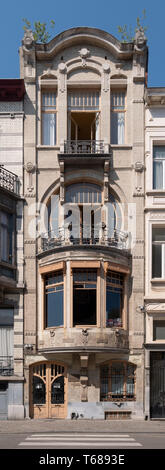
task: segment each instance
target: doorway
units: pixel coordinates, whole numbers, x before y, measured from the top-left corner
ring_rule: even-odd
[[[67,411],[67,383],[66,368],[63,364],[59,364],[54,362],[46,362],[42,363],[38,363],[31,366],[30,373],[30,417],[35,419],[42,418],[65,418]]]
[[[150,417],[153,418],[162,419],[160,418],[165,419],[165,352],[160,351],[162,352],[151,352],[151,356],[150,377]]]

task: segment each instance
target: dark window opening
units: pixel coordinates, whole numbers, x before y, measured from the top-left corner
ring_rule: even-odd
[[[75,271],[73,277],[73,283],[74,281],[73,288],[73,326],[78,325],[96,325],[96,300],[97,278],[97,272],[92,270],[85,270],[87,271],[81,270],[83,271]]]
[[[42,405],[46,403],[46,386],[42,379],[36,376],[34,376],[33,379],[33,403],[38,405]]]
[[[165,321],[161,320],[163,321],[159,320],[161,321],[153,321],[153,339],[154,341],[159,340],[165,340]]]
[[[121,327],[122,325],[122,317],[123,303],[123,299],[124,279],[123,274],[112,272],[114,271],[109,271],[107,275],[106,292],[106,327]]]
[[[64,404],[64,376],[61,376],[54,380],[54,381],[51,386],[51,403],[54,404]]]
[[[101,367],[101,387],[100,385],[101,393],[101,401],[125,400],[131,400],[135,399],[135,366],[131,364],[127,363],[118,363],[112,362],[112,364]]]
[[[45,277],[45,298],[46,320],[46,327],[56,327],[63,326],[63,293],[64,289],[63,278],[63,273],[58,271],[58,272],[50,274]]]
[[[3,211],[0,211],[0,257],[2,261],[12,264],[13,246],[13,233],[14,229],[13,225],[14,219],[13,214],[9,214]]]

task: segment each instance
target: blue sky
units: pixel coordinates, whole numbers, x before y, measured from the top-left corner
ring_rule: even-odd
[[[54,36],[66,29],[77,26],[85,26],[96,27],[105,30],[120,39],[117,29],[118,25],[131,25],[133,29],[136,25],[136,20],[137,16],[142,17],[142,10],[146,9],[146,17],[145,24],[147,27],[147,34],[149,50],[149,63],[148,86],[165,86],[165,66],[164,51],[165,39],[164,34],[165,4],[164,0],[140,0],[136,1],[132,0],[50,0],[29,0],[25,2],[22,0],[9,0],[1,2],[0,27],[1,63],[0,78],[19,78],[19,56],[18,52],[23,35],[23,18],[27,18],[30,22],[39,21],[49,24],[51,19],[55,20]]]

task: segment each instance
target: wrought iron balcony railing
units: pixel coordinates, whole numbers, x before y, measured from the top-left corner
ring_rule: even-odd
[[[0,356],[0,375],[5,376],[12,376],[14,373],[14,360],[12,356]]]
[[[13,173],[1,166],[0,167],[0,187],[1,187],[17,195],[19,195],[19,180],[17,176]]]
[[[59,246],[73,245],[80,245],[87,246],[94,245],[92,246],[100,245],[110,247],[115,247],[121,250],[127,250],[127,245],[128,235],[126,232],[122,232],[118,230],[114,230],[113,236],[111,237],[108,236],[105,230],[99,230],[97,234],[97,230],[91,230],[91,235],[89,236],[85,235],[85,231],[87,230],[87,227],[80,226],[80,234],[77,236],[73,236],[72,232],[67,228],[59,228],[57,233],[52,231],[41,235],[41,250],[46,251],[55,248]]]
[[[64,141],[64,147],[63,152],[66,154],[101,154],[105,152],[105,150],[104,141],[100,140],[66,140],[68,141]]]

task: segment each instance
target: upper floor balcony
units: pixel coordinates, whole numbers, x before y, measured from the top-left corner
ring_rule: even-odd
[[[12,171],[7,170],[2,166],[0,164],[0,188],[2,188],[8,191],[14,195],[19,196],[19,181],[18,176],[11,172]]]
[[[41,251],[47,251],[58,247],[73,246],[81,246],[85,247],[91,246],[95,247],[99,246],[112,248],[114,247],[120,250],[128,250],[128,236],[127,232],[123,232],[116,229],[114,231],[113,236],[109,237],[105,229],[102,229],[102,234],[96,232],[98,231],[93,229],[93,234],[91,228],[91,235],[89,236],[85,233],[86,227],[80,224],[80,232],[78,237],[74,237],[71,233],[69,229],[61,228],[58,229],[58,233],[51,231],[41,235]]]
[[[111,152],[110,145],[106,143],[102,140],[65,140],[60,146],[60,152],[58,156],[59,160],[72,161],[70,160],[74,160],[75,163],[76,158],[80,163],[80,157],[82,162],[83,158],[84,159],[91,162],[91,161],[95,162],[96,160],[100,159],[104,161],[108,158],[109,159],[111,155]]]

